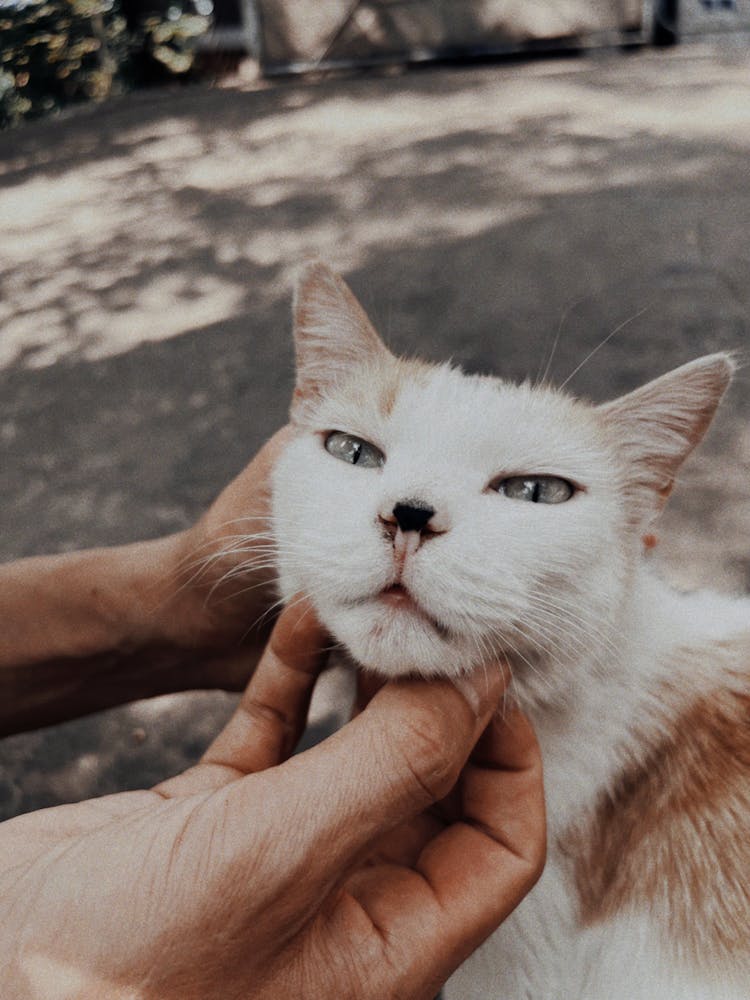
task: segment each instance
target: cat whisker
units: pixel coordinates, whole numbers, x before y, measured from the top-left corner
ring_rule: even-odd
[[[621,323],[597,344],[597,346],[591,350],[562,383],[558,388],[562,391],[571,380],[594,356],[603,347],[628,325],[633,322],[651,308],[651,302]]]
[[[583,302],[591,296],[580,296],[568,304],[565,308],[560,319],[548,358],[543,372],[540,377],[541,366],[544,364],[544,353],[543,353],[534,383],[535,386],[543,385],[546,381],[559,343],[564,324],[570,314]]]

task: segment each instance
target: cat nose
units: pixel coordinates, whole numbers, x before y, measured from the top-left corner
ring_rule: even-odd
[[[399,502],[394,507],[392,513],[400,529],[404,532],[411,531],[422,532],[436,512],[432,507],[420,501],[409,500],[405,502]]]

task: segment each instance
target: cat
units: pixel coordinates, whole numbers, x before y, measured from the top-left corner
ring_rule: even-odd
[[[513,669],[512,695],[535,724],[543,755],[549,819],[549,861],[538,884],[511,917],[448,982],[447,1000],[743,1000],[750,998],[750,600],[708,593],[685,594],[672,591],[649,567],[645,544],[685,458],[703,436],[732,377],[734,362],[726,353],[699,358],[612,402],[596,406],[550,387],[464,374],[454,367],[397,359],[387,350],[344,281],[320,261],[304,268],[295,293],[294,318],[297,367],[291,418],[297,432],[273,473],[273,518],[281,595],[308,594],[329,631],[357,664],[385,675],[452,675],[504,654]]]

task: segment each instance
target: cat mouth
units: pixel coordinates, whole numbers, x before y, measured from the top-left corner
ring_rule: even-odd
[[[412,608],[421,610],[412,596],[405,586],[399,583],[395,583],[381,590],[378,596],[382,601],[390,606],[400,608]]]
[[[448,637],[448,630],[425,611],[407,588],[399,583],[395,583],[380,591],[376,599],[380,604],[399,612],[406,612],[428,624],[435,629],[444,637]]]

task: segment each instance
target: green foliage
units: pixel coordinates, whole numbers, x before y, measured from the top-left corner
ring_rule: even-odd
[[[165,19],[156,14],[152,14],[143,19],[140,30],[142,50],[146,58],[151,60],[169,74],[185,74],[193,67],[195,53],[195,43],[207,29],[207,17],[190,13],[177,6],[170,6]]]
[[[84,100],[102,100],[140,82],[164,76],[185,74],[193,67],[196,41],[209,25],[209,18],[195,13],[192,0],[176,0],[165,10],[127,16],[118,0],[0,0],[0,127],[17,124],[24,119],[55,111],[69,104]]]

